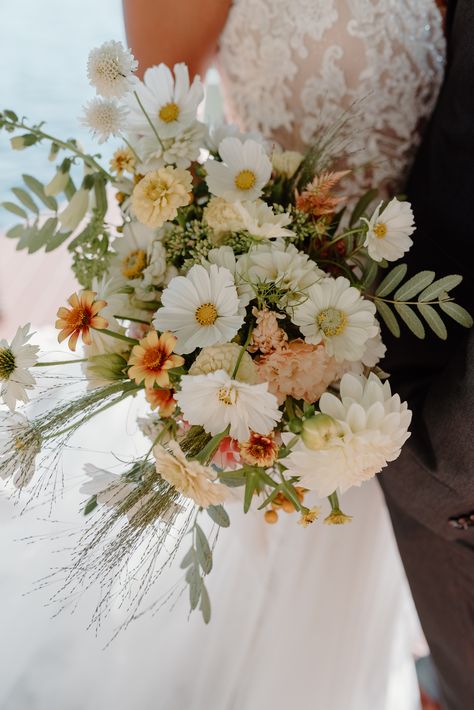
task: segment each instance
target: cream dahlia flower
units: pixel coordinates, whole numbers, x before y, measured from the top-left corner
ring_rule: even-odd
[[[192,176],[188,171],[180,168],[173,168],[168,166],[149,173],[136,185],[133,191],[131,200],[132,210],[137,219],[142,223],[152,228],[161,227],[165,222],[173,220],[176,216],[179,208],[190,203],[190,194],[192,187]]]
[[[28,343],[32,335],[29,331],[30,324],[18,328],[13,340],[9,344],[5,339],[0,340],[0,397],[10,410],[14,411],[19,400],[25,403],[29,401],[27,390],[31,390],[37,382],[28,369],[37,363],[37,355],[39,347]]]
[[[364,244],[367,248],[369,255],[376,263],[385,259],[389,261],[396,261],[412,247],[413,242],[410,236],[415,230],[414,218],[410,203],[393,198],[382,211],[383,201],[378,205],[370,220],[364,219],[368,228]]]
[[[207,183],[210,191],[213,195],[220,196],[231,202],[250,200],[254,200],[260,196],[265,185],[271,177],[271,163],[261,144],[249,138],[243,142],[236,138],[230,137],[223,139],[219,146],[219,152],[222,162],[210,159],[206,161],[205,166],[207,173]]]
[[[251,384],[255,384],[261,381],[258,376],[256,366],[250,355],[245,350],[242,356],[242,347],[236,343],[226,343],[224,344],[203,348],[189,369],[189,375],[203,375],[220,370],[224,370],[228,375],[232,377],[237,361],[241,357],[239,368],[235,377],[237,380]]]

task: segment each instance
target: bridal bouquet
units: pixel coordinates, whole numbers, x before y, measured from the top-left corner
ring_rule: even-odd
[[[82,358],[50,363],[40,359],[27,326],[21,327],[11,343],[0,341],[1,398],[10,412],[1,413],[0,475],[38,493],[48,487],[60,453],[77,429],[96,415],[130,397],[144,397],[149,412],[138,424],[150,441],[149,451],[116,473],[88,465],[85,472],[85,532],[67,574],[76,579],[115,579],[135,564],[146,576],[136,600],[158,575],[156,559],[173,558],[184,539],[191,541],[182,563],[192,608],[199,606],[207,622],[211,611],[204,580],[212,566],[212,544],[199,521],[207,513],[218,528],[230,525],[224,502],[240,488],[244,512],[255,506],[270,524],[284,513],[296,513],[296,521],[306,527],[321,516],[327,524],[345,524],[351,517],[340,509],[339,495],[373,477],[398,456],[408,434],[411,415],[378,365],[385,353],[379,319],[398,337],[401,322],[422,339],[426,325],[440,338],[448,337],[441,313],[468,327],[472,318],[449,294],[462,278],[454,275],[437,279],[431,270],[406,278],[406,264],[391,265],[409,250],[415,228],[410,204],[402,199],[383,200],[374,188],[355,202],[344,195],[349,171],[337,169],[338,125],[305,154],[280,150],[257,134],[242,134],[233,124],[209,128],[197,118],[204,90],[198,77],[191,84],[185,64],[148,68],[142,82],[133,76],[137,62],[119,42],[109,42],[89,53],[88,76],[98,95],[85,106],[82,120],[101,144],[114,135],[121,142],[107,167],[73,140],[59,140],[7,109],[0,114],[0,128],[12,134],[11,145],[16,151],[47,141],[56,169],[47,185],[25,174],[24,186],[12,188],[16,200],[2,206],[22,220],[7,233],[21,249],[50,251],[67,241],[78,288],[58,310],[58,340],[74,351],[82,340]],[[34,372],[81,361],[88,388],[30,419],[14,410],[38,386]]]

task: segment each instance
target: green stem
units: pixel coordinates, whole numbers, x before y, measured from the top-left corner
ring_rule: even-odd
[[[349,280],[353,281],[354,279],[354,274],[343,264],[336,261],[324,259],[316,259],[318,264],[330,264],[336,266],[344,272],[348,276]]]
[[[78,363],[86,362],[90,359],[88,358],[81,358],[83,359],[70,360],[51,362],[39,362],[35,363],[34,367],[45,367],[59,365],[75,364]]]
[[[354,228],[343,233],[329,242],[330,247],[331,246],[344,239],[353,234],[361,233],[361,232],[365,231],[364,228]]]
[[[133,345],[139,344],[138,340],[115,332],[107,329],[92,328],[98,332],[109,336],[123,341]]]
[[[114,315],[113,317],[120,320],[124,320],[132,322],[137,323],[148,325],[150,325],[150,322],[136,318],[135,318],[128,316]]]
[[[121,134],[121,138],[130,150],[134,156],[137,163],[141,163],[142,161],[133,147],[127,139],[123,134]]]
[[[335,491],[330,495],[329,494],[328,499],[331,505],[332,511],[334,512],[338,512],[340,511],[339,502],[338,496],[336,491]]]
[[[163,151],[165,150],[164,145],[153,123],[143,105],[137,92],[134,90],[134,95],[138,103],[140,108],[145,116],[149,124],[159,143]]]
[[[247,348],[250,342],[254,326],[252,322],[249,329],[245,343],[242,345],[241,350],[237,359],[232,375],[232,379],[236,378],[240,365]]]
[[[281,485],[286,497],[290,500],[299,512],[304,512],[306,509],[301,503],[293,488],[286,479],[280,470],[280,477],[282,482]]]
[[[375,301],[380,301],[393,304],[414,305],[436,305],[442,302],[444,303],[447,302],[454,301],[454,298],[449,298],[440,300],[422,301],[410,301],[394,300],[388,299],[371,294],[368,292],[364,292],[364,297],[369,298]]]

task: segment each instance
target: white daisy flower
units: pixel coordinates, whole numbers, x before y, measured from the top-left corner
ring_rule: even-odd
[[[236,202],[233,205],[241,217],[245,230],[255,237],[269,240],[282,237],[295,236],[294,232],[286,228],[292,221],[291,216],[287,213],[275,214],[270,206],[263,201],[259,199],[254,202],[247,201],[242,203]]]
[[[210,159],[206,161],[205,166],[207,173],[206,179],[210,192],[214,195],[223,197],[230,202],[254,200],[260,196],[264,187],[270,178],[272,169],[271,163],[261,144],[249,138],[243,142],[236,138],[230,137],[223,139],[219,146],[219,154],[223,162]]]
[[[308,448],[300,439],[287,458],[280,460],[291,475],[299,476],[302,485],[316,492],[319,497],[325,497],[337,489],[342,493],[352,486],[358,486],[378,473],[390,462],[399,456],[401,448],[410,435],[408,430],[411,420],[411,413],[405,402],[401,402],[399,395],[392,395],[389,382],[382,383],[378,377],[371,372],[368,379],[348,373],[341,379],[340,398],[325,392],[319,401],[320,411],[334,421],[329,436],[320,449]],[[294,435],[288,433],[282,435],[286,444]]]
[[[204,96],[203,86],[200,79],[197,75],[190,86],[188,67],[183,62],[175,65],[173,69],[174,77],[170,69],[164,64],[146,69],[143,83],[137,80],[134,84],[134,89],[149,119],[162,140],[175,137],[195,121],[198,107]],[[127,99],[127,104],[130,110],[129,119],[130,131],[145,135],[153,135],[157,142],[156,136],[151,128],[148,120],[134,95],[130,95]]]
[[[194,161],[198,159],[207,135],[207,127],[199,121],[194,121],[175,136],[164,139],[159,144],[154,133],[150,132],[143,134],[129,134],[129,141],[141,160],[136,167],[139,172],[144,173],[161,168],[166,165],[174,164],[179,168],[187,168]]]
[[[18,413],[10,414],[0,411],[0,477],[4,479],[13,479],[13,483],[18,489],[27,485],[31,479],[35,470],[36,458],[41,449],[41,437],[24,416]]]
[[[369,255],[376,263],[385,259],[389,261],[396,261],[412,247],[413,242],[410,236],[415,230],[414,218],[410,203],[393,198],[385,208],[381,210],[383,202],[379,204],[370,220],[364,219],[368,228],[364,244],[367,248]]]
[[[228,269],[232,273],[240,302],[240,309],[245,309],[248,304],[253,297],[254,293],[251,285],[244,280],[239,272],[237,264],[237,260],[233,250],[230,246],[223,246],[210,250],[207,255],[206,259],[202,258],[202,265],[209,271],[212,264]]]
[[[90,84],[95,87],[97,94],[106,97],[120,98],[130,90],[132,74],[138,67],[138,63],[129,50],[124,48],[121,42],[109,41],[94,49],[89,54],[87,66],[87,73]]]
[[[367,340],[377,335],[379,328],[375,319],[375,307],[373,303],[363,298],[358,290],[350,285],[349,280],[343,277],[326,278],[306,290],[307,299],[290,309],[290,318],[300,329],[308,343],[315,344],[323,342],[329,355],[334,356],[337,361],[357,361],[361,359],[365,351]]]
[[[116,254],[112,257],[110,272],[113,276],[121,278],[123,283],[128,283],[134,286],[138,280],[143,279],[143,274],[149,263],[149,254],[152,248],[153,243],[157,238],[157,230],[149,227],[139,222],[134,221],[124,224],[122,236],[115,238],[112,244],[112,248]]]
[[[208,374],[194,376],[186,375],[181,378],[181,390],[175,396],[186,420],[193,425],[200,425],[211,435],[219,434],[230,426],[229,434],[231,438],[241,441],[248,441],[252,431],[264,435],[271,433],[282,416],[275,396],[268,392],[268,383],[250,384],[232,379],[225,370],[219,370]]]
[[[28,368],[33,367],[37,362],[37,355],[39,347],[28,343],[32,335],[29,331],[30,324],[18,328],[10,344],[4,339],[0,340],[0,396],[3,401],[12,412],[15,410],[17,402],[21,401],[25,403],[29,401],[27,390],[32,389],[36,382],[35,378],[30,373]]]
[[[104,143],[112,135],[117,135],[124,129],[127,113],[127,109],[119,105],[115,100],[96,97],[89,101],[84,107],[84,112],[81,123],[88,128],[99,143]]]
[[[163,292],[161,300],[163,306],[157,310],[153,324],[158,331],[172,331],[178,338],[174,351],[179,354],[192,353],[196,348],[229,342],[236,334],[244,321],[244,316],[240,309],[240,304],[232,273],[226,268],[211,265],[208,272],[202,265],[195,265],[189,271],[186,277],[182,276],[175,277]]]

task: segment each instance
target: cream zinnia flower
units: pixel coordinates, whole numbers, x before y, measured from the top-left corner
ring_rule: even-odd
[[[242,347],[236,343],[225,343],[225,344],[207,347],[202,350],[192,364],[189,370],[189,375],[203,375],[219,370],[223,370],[231,376],[233,375],[238,359],[241,358],[238,370],[235,377],[238,380],[252,384],[260,382],[255,364],[250,355],[245,350],[242,356]]]
[[[271,175],[271,163],[261,144],[253,140],[249,139],[243,142],[236,138],[231,137],[223,139],[219,146],[219,154],[223,162],[209,159],[205,164],[207,175],[206,179],[210,192],[214,195],[223,197],[230,202],[254,200],[260,196],[264,187]]]
[[[275,397],[268,392],[268,384],[264,383],[251,385],[234,379],[223,369],[208,374],[195,376],[186,375],[181,378],[181,391],[175,395],[184,417],[190,424],[203,426],[204,430],[213,435],[221,433],[229,426],[229,436],[241,442],[248,441],[251,431],[265,435],[270,434],[282,416]]]
[[[121,97],[130,90],[132,75],[139,65],[129,50],[124,48],[121,42],[109,41],[91,51],[88,58],[87,69],[88,78],[91,85],[95,87],[97,94],[106,97]]]
[[[115,100],[107,99],[96,97],[87,103],[84,107],[84,114],[81,120],[82,124],[88,128],[99,143],[104,143],[110,136],[119,134],[124,128],[127,111],[123,107],[118,105]]]
[[[350,285],[349,280],[343,277],[326,278],[307,289],[307,299],[290,309],[291,320],[298,326],[305,337],[306,342],[313,344],[323,342],[329,355],[334,356],[337,361],[357,361],[362,358],[368,339],[377,335],[379,329],[375,317],[375,307],[373,303],[362,298],[359,291]]]
[[[175,352],[182,354],[193,352],[196,348],[229,342],[236,334],[244,321],[244,315],[241,311],[237,292],[231,272],[225,268],[211,265],[208,272],[202,265],[195,265],[189,271],[186,277],[180,276],[173,278],[161,296],[162,307],[157,310],[153,323],[156,329],[160,331],[168,330],[174,333],[178,339]]]
[[[222,503],[225,499],[227,494],[227,488],[216,480],[216,473],[211,467],[205,466],[194,460],[188,460],[176,441],[169,441],[166,447],[157,444],[153,449],[153,454],[155,458],[156,471],[181,494],[192,500],[199,506],[204,508]]]
[[[31,375],[28,368],[33,367],[37,362],[37,354],[39,347],[28,343],[32,335],[29,331],[30,324],[18,328],[10,344],[5,340],[0,340],[0,396],[3,401],[12,412],[16,409],[17,401],[28,402],[27,390],[31,390],[36,382],[35,378]]]
[[[214,243],[219,243],[221,236],[226,233],[238,231],[244,229],[244,223],[242,218],[235,205],[221,197],[212,197],[203,212],[203,219],[212,230],[213,234],[209,236]]]
[[[192,176],[188,171],[179,168],[165,167],[149,173],[135,186],[132,195],[132,210],[138,220],[142,223],[153,228],[162,226],[165,222],[173,220],[176,216],[179,208],[190,203],[190,194],[192,187]]]
[[[383,259],[390,261],[396,261],[412,247],[413,242],[410,236],[415,230],[414,218],[410,203],[393,198],[382,211],[383,201],[379,204],[370,220],[364,219],[368,228],[364,244],[367,248],[369,256],[375,261],[379,262]]]

